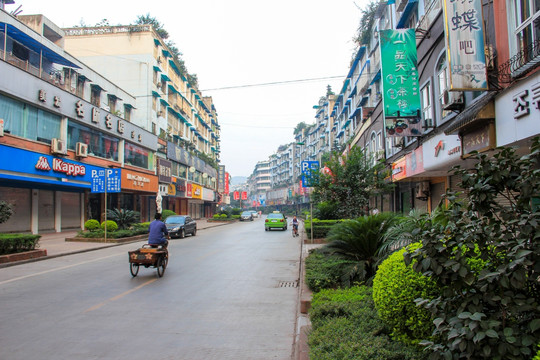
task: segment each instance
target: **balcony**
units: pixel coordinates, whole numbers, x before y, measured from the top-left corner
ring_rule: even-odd
[[[506,62],[502,64],[498,67],[498,80],[502,83],[509,83],[516,79],[523,77],[535,69],[540,65],[540,39],[537,39],[520,51]]]

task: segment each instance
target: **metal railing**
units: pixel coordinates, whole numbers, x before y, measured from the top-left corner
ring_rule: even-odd
[[[497,70],[499,83],[510,83],[515,79],[523,76],[540,65],[540,40],[536,40],[520,51],[504,63],[499,66]]]

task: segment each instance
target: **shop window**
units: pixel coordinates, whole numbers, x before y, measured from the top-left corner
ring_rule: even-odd
[[[47,112],[25,103],[6,97],[0,95],[0,118],[4,119],[4,132],[16,136],[22,137],[31,140],[44,142],[50,144],[52,138],[60,138],[60,126],[61,120],[60,116]]]
[[[117,97],[113,95],[108,95],[108,100],[109,112],[113,114],[117,113],[116,112]]]
[[[125,145],[125,158],[124,160],[127,165],[131,165],[147,169],[149,169],[150,160],[150,156],[151,156],[149,151],[143,148],[133,144],[126,142]]]
[[[94,156],[109,159],[114,161],[118,161],[118,152],[119,140],[115,138],[102,133],[99,131],[71,121],[68,125],[68,149],[75,150],[77,142],[80,142],[88,145],[88,154]]]
[[[85,78],[80,76],[78,76],[77,79],[76,91],[76,95],[81,98],[84,98],[84,92]]]
[[[124,119],[128,121],[131,121],[131,117],[132,107],[130,105],[126,104],[124,106]]]

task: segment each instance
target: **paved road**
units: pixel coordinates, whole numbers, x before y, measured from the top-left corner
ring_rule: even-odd
[[[19,359],[131,359],[290,359],[294,342],[298,288],[289,286],[298,280],[300,249],[299,240],[291,238],[290,231],[264,231],[263,218],[250,222],[242,222],[200,231],[196,236],[171,241],[169,265],[163,278],[158,278],[155,269],[141,268],[136,279],[130,276],[127,251],[137,248],[141,244],[130,244],[0,269],[0,360]]]

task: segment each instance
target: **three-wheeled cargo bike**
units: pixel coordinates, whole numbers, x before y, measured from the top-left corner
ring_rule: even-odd
[[[168,252],[167,248],[160,245],[158,246],[148,244],[144,244],[141,248],[133,251],[128,251],[131,275],[134,277],[138,274],[140,265],[146,267],[144,268],[152,267],[156,268],[159,277],[163,277],[168,261]]]

